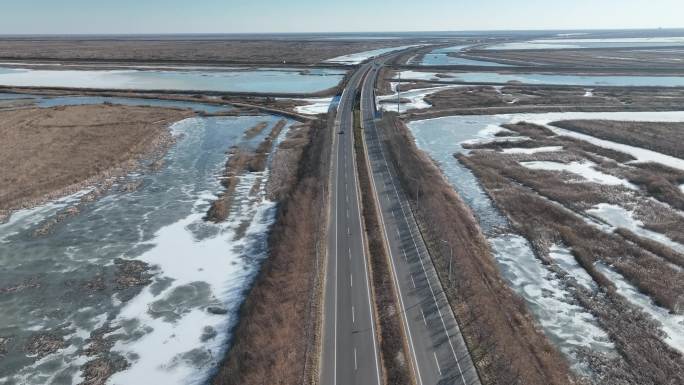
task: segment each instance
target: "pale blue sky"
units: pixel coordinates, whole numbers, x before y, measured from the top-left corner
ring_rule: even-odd
[[[435,31],[460,30],[630,28],[684,27],[684,0],[387,0],[149,0],[7,0],[0,7],[0,34],[105,33],[205,33],[266,32],[351,32],[374,31]]]

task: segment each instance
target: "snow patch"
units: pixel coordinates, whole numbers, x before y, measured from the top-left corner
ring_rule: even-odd
[[[562,37],[579,36],[583,35],[587,35],[589,33],[559,33],[555,36]]]
[[[667,43],[684,43],[684,36],[676,36],[672,37],[661,37],[639,38],[591,38],[569,39],[542,39],[532,40],[533,43],[554,44],[559,42],[564,43],[656,43],[660,44]]]
[[[416,80],[433,81],[440,80],[440,78],[436,76],[438,72],[419,71],[409,70],[401,71],[400,75],[402,79],[411,79]],[[398,78],[398,74],[395,78]]]
[[[430,122],[441,122],[446,125],[455,127],[479,125],[483,127],[499,126],[508,123],[513,124],[523,122],[545,126],[558,135],[571,137],[589,142],[598,146],[626,153],[636,158],[636,163],[647,162],[656,162],[680,170],[684,170],[684,159],[674,157],[642,148],[621,144],[553,126],[549,124],[556,121],[571,120],[601,120],[647,122],[684,122],[684,111],[658,111],[654,112],[567,112],[507,114],[491,115],[451,116],[414,121],[412,125],[423,125]]]
[[[598,288],[592,277],[588,274],[584,268],[580,266],[570,250],[564,247],[557,245],[553,245],[550,249],[549,256],[557,265],[571,276],[580,284],[586,288],[592,290]]]
[[[316,98],[300,99],[296,99],[296,101],[303,101],[309,103],[306,105],[298,106],[293,109],[298,113],[308,115],[314,115],[327,113],[333,100],[333,97],[327,97],[325,98]]]
[[[334,63],[349,64],[358,64],[367,60],[387,53],[404,49],[419,46],[417,45],[407,45],[401,46],[388,48],[384,48],[373,50],[365,51],[337,57],[326,60],[326,62]]]
[[[459,85],[449,85],[451,86],[434,87],[430,88],[418,89],[402,92],[401,90],[398,97],[401,99],[408,99],[410,102],[399,103],[399,113],[403,113],[412,109],[425,109],[430,108],[433,106],[424,100],[424,98],[429,95],[452,88],[463,87]],[[393,95],[383,95],[377,97],[378,104],[382,111],[397,111],[397,103],[392,103],[393,100],[396,101],[397,97],[396,93]],[[396,83],[392,89],[396,92]]]
[[[663,244],[681,253],[684,253],[684,245],[674,241],[665,235],[660,233],[645,229],[642,222],[634,218],[634,213],[619,206],[606,203],[601,203],[586,211],[588,214],[600,219],[617,228],[620,227],[625,228],[639,235]]]
[[[542,146],[544,147],[528,148],[507,148],[502,150],[502,153],[509,154],[532,154],[546,152],[556,152],[564,150],[562,146]]]
[[[527,240],[519,235],[506,234],[489,240],[504,277],[508,280],[517,293],[523,297],[541,325],[549,337],[556,341],[564,353],[572,356],[575,348],[580,346],[587,347],[600,351],[609,351],[613,349],[613,345],[604,331],[598,327],[593,316],[581,307],[573,303],[573,299],[560,279],[552,272],[546,268],[534,254]],[[554,252],[561,253],[563,249],[557,248]]]
[[[684,159],[674,157],[647,149],[623,144],[607,140],[601,139],[588,135],[560,128],[546,124],[546,126],[558,135],[567,136],[586,141],[595,145],[629,154],[635,158],[637,163],[655,162],[684,171]]]
[[[601,172],[595,168],[596,164],[592,162],[576,162],[564,163],[549,161],[527,161],[525,162],[520,162],[520,164],[527,168],[535,170],[564,171],[578,175],[591,182],[606,185],[621,185],[633,190],[639,190],[636,186],[626,180]]]
[[[662,329],[666,335],[664,341],[669,345],[683,353],[684,351],[684,315],[678,315],[672,314],[664,308],[657,306],[650,297],[639,292],[639,290],[630,284],[623,276],[612,269],[602,264],[596,264],[597,269],[614,283],[619,294],[648,314],[660,323]]]
[[[150,286],[124,306],[115,323],[128,330],[127,338],[116,342],[112,350],[132,360],[130,367],[112,376],[110,383],[176,383],[193,384],[202,382],[205,371],[200,369],[213,364],[224,347],[227,336],[216,337],[207,341],[201,341],[205,328],[225,331],[238,315],[232,313],[229,317],[210,314],[204,306],[193,306],[194,302],[211,301],[220,309],[239,297],[246,277],[251,271],[238,262],[240,254],[234,251],[239,242],[244,245],[258,234],[265,234],[272,220],[275,203],[264,201],[257,206],[257,213],[250,224],[244,239],[237,242],[233,240],[234,231],[224,229],[216,236],[199,240],[191,229],[203,223],[203,213],[197,212],[171,225],[161,229],[151,243],[154,247],[138,259],[159,267],[164,277],[173,279],[173,284],[159,294],[155,294]],[[194,292],[182,303],[176,303],[177,290]],[[208,285],[216,298],[202,298],[202,287]],[[168,301],[171,307],[164,313],[159,310],[160,304]],[[172,314],[172,322],[166,317],[165,313]]]

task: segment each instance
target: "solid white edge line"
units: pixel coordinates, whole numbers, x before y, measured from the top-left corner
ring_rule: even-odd
[[[337,375],[337,300],[338,294],[337,289],[338,257],[337,253],[338,241],[338,233],[337,220],[338,206],[337,199],[338,197],[337,188],[334,188],[334,199],[335,213],[334,217],[335,239],[334,251],[335,259],[335,264],[334,307],[334,324],[333,365],[333,385],[336,385]],[[337,176],[339,176],[339,142],[337,139],[336,131],[341,123],[341,117],[339,123],[333,125],[335,131],[333,134],[333,145],[335,149],[335,163],[334,167],[335,173],[334,177],[335,183],[335,187],[337,187]],[[336,118],[338,120],[346,91],[346,87],[342,94],[340,103],[338,105],[338,112]]]

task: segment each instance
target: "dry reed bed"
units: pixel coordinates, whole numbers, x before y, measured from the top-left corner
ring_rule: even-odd
[[[596,266],[597,261],[610,266],[658,304],[672,311],[681,310],[684,296],[684,276],[665,261],[681,266],[683,256],[662,244],[637,235],[626,229],[619,229],[613,233],[608,233],[589,223],[582,213],[586,208],[601,202],[624,203],[634,196],[641,196],[635,202],[645,203],[645,211],[656,211],[668,217],[661,204],[651,205],[648,198],[649,188],[634,193],[623,187],[607,186],[579,182],[573,177],[555,172],[531,170],[519,165],[518,161],[535,160],[548,160],[566,162],[580,158],[595,162],[599,170],[616,175],[634,173],[641,175],[646,170],[659,172],[664,179],[678,178],[678,172],[650,164],[628,167],[615,160],[626,161],[630,157],[560,137],[552,137],[546,128],[524,123],[505,127],[531,138],[523,147],[564,146],[564,152],[526,155],[503,154],[495,150],[510,147],[521,147],[519,143],[490,143],[469,146],[479,148],[468,155],[458,155],[458,160],[473,171],[498,208],[507,216],[515,230],[529,240],[537,256],[546,264],[552,263],[547,257],[550,245],[559,244],[569,248],[577,261],[598,284],[601,290],[594,292],[580,286],[573,280],[566,280],[576,301],[592,313],[614,343],[619,357],[610,357],[586,349],[580,352],[596,375],[594,382],[616,384],[674,384],[684,381],[684,360],[681,354],[663,342],[663,333],[655,321],[615,292],[615,286]]]
[[[598,377],[597,383],[624,384],[673,384],[684,379],[682,356],[663,342],[662,333],[652,319],[615,293],[614,284],[595,267],[596,262],[610,264],[630,281],[663,304],[674,306],[677,300],[674,288],[681,287],[681,279],[670,269],[666,269],[661,260],[614,234],[608,234],[590,225],[570,211],[540,196],[530,188],[525,187],[500,169],[501,163],[494,167],[476,156],[459,158],[463,163],[473,171],[501,211],[507,215],[516,231],[528,239],[542,259],[548,262],[545,251],[551,244],[562,244],[570,249],[578,262],[602,288],[594,293],[575,284],[571,291],[578,302],[595,316],[602,329],[608,333],[620,356],[612,358],[587,350],[582,353]],[[665,276],[657,274],[664,271]]]

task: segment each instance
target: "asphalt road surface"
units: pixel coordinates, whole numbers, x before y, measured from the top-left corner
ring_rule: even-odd
[[[418,385],[447,384],[467,385],[481,384],[453,313],[449,305],[413,216],[407,199],[400,186],[394,166],[388,161],[386,151],[381,142],[382,132],[376,129],[375,120],[376,108],[374,91],[379,70],[385,59],[376,59],[365,79],[361,97],[362,121],[377,204],[381,211],[381,222],[390,254],[395,282],[398,286],[403,319],[408,341],[410,358],[413,362],[414,374]]]
[[[375,324],[369,280],[368,261],[365,248],[361,218],[360,198],[353,147],[353,109],[357,94],[361,90],[362,121],[377,204],[381,211],[381,223],[389,248],[394,278],[400,297],[401,317],[408,334],[409,355],[418,385],[447,384],[470,385],[480,382],[455,318],[448,304],[427,251],[411,213],[409,204],[398,183],[393,165],[387,161],[374,121],[376,108],[374,90],[380,66],[393,55],[387,55],[359,67],[352,75],[341,97],[336,115],[331,168],[331,198],[325,296],[321,383],[325,385],[350,384],[377,385],[382,384],[378,345],[375,339]]]
[[[341,97],[336,115],[331,168],[332,192],[330,214],[325,299],[321,383],[326,385],[349,384],[380,385],[379,351],[375,337],[375,326],[368,272],[368,259],[366,254],[361,222],[361,212],[353,147],[353,108],[360,85],[371,65],[365,64],[355,71]]]

